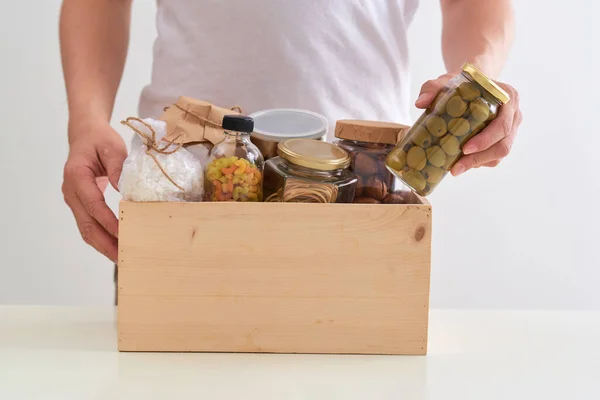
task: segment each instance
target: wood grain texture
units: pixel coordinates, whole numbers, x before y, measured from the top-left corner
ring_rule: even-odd
[[[335,137],[339,138],[364,142],[388,144],[395,145],[401,140],[410,128],[409,126],[389,122],[358,120],[337,120],[335,128]]]
[[[119,350],[124,351],[215,351],[238,352],[415,354],[426,354],[427,342],[431,233],[431,206],[427,204],[399,205],[257,203],[146,203],[122,202],[120,206],[119,263]]]

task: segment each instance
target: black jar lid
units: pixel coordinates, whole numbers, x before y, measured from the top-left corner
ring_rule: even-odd
[[[224,115],[222,123],[222,127],[224,130],[231,131],[239,132],[252,133],[254,129],[254,121],[251,117],[247,116],[239,115]]]

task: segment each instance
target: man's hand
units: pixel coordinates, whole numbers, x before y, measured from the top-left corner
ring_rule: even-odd
[[[518,128],[522,121],[522,114],[519,107],[519,99],[518,92],[512,87],[506,84],[497,82],[510,96],[510,101],[501,107],[497,117],[482,131],[469,140],[462,149],[464,155],[452,168],[452,175],[457,176],[472,168],[484,167],[495,167],[508,155],[513,145]],[[445,74],[434,80],[429,81],[424,84],[415,105],[419,108],[424,109],[430,105],[441,90],[456,74]]]
[[[77,132],[70,132],[69,136],[75,138],[70,144],[70,152],[64,170],[64,179],[62,189],[65,201],[72,211],[76,220],[79,230],[84,241],[113,261],[117,262],[117,250],[118,220],[106,203],[103,192],[107,185],[107,179],[116,190],[122,167],[127,154],[125,143],[118,133],[111,128],[107,122],[93,126],[70,126],[68,130]]]

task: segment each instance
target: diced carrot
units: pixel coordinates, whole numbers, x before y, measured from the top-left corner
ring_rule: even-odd
[[[224,175],[233,174],[237,168],[237,166],[236,165],[232,165],[228,168],[222,168],[221,171]]]
[[[219,180],[214,180],[213,182],[213,186],[214,185],[217,192],[221,192],[222,184]]]

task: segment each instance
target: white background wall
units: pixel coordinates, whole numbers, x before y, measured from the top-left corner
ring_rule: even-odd
[[[600,308],[600,210],[599,148],[600,141],[597,75],[600,69],[598,14],[600,7],[594,0],[516,0],[518,39],[502,79],[520,89],[525,118],[512,154],[499,169],[478,170],[444,183],[430,199],[434,208],[434,231],[432,281],[432,307],[551,308]],[[81,241],[72,217],[61,196],[62,167],[67,155],[66,131],[67,109],[60,66],[57,25],[60,0],[4,1],[0,18],[0,125],[4,142],[0,145],[0,159],[3,184],[0,199],[0,304],[110,304],[113,295],[112,265]],[[152,0],[135,0],[130,55],[115,109],[115,121],[136,113],[138,91],[149,80],[155,6]],[[439,43],[441,17],[437,0],[423,0],[410,34],[414,83],[410,91],[416,95],[420,83],[440,74],[443,69]],[[118,195],[112,191],[106,195],[111,206],[116,210]]]

